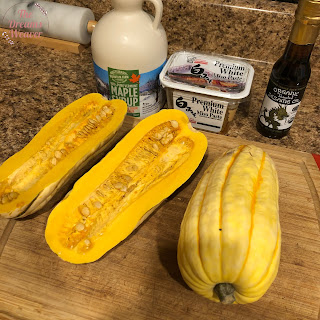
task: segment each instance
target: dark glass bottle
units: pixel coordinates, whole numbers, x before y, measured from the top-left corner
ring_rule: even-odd
[[[320,1],[312,1],[311,3],[307,0],[300,0],[298,8],[296,12],[296,19],[293,27],[284,53],[280,59],[274,64],[270,77],[266,92],[258,118],[257,123],[257,128],[258,132],[265,136],[272,138],[280,138],[284,136],[289,132],[311,74],[311,70],[309,61],[313,47],[319,32],[320,16]]]

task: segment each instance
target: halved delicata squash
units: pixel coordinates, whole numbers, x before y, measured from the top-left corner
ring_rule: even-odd
[[[137,125],[96,165],[75,183],[74,187],[68,196],[56,206],[49,216],[45,233],[46,240],[51,249],[63,260],[76,264],[93,262],[98,259],[124,239],[152,212],[155,207],[171,194],[189,178],[199,165],[205,153],[207,146],[207,139],[203,134],[193,129],[187,117],[183,112],[176,110],[164,110],[143,120]]]
[[[121,126],[127,111],[127,104],[121,100],[114,100],[108,101],[99,94],[94,93],[85,96],[75,101],[56,114],[23,149],[5,161],[0,168],[0,217],[11,218],[24,217],[37,211],[44,207],[68,180],[72,177],[76,177],[83,167],[97,155],[106,151],[112,138]]]

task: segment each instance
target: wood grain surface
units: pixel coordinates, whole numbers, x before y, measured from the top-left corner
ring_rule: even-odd
[[[320,234],[319,230],[320,200],[320,174],[312,155],[274,146],[251,142],[267,151],[274,161],[278,170],[280,187],[280,219],[282,230],[282,249],[280,266],[278,276],[266,294],[258,301],[252,304],[226,306],[212,302],[199,296],[189,289],[182,279],[177,264],[176,251],[180,225],[189,200],[203,172],[214,159],[226,150],[242,144],[248,144],[248,141],[210,133],[206,133],[209,144],[207,152],[200,166],[191,178],[169,198],[163,202],[147,220],[125,240],[94,263],[83,265],[75,265],[62,261],[50,250],[45,241],[44,234],[48,212],[15,221],[0,220],[0,320],[41,320],[52,319],[56,320],[91,319],[97,320],[114,319],[196,319],[275,320],[304,320],[319,319],[320,293]],[[127,117],[121,133],[127,132],[135,123]]]
[[[15,42],[17,41],[29,44],[45,47],[62,51],[65,51],[73,53],[79,54],[84,50],[86,46],[81,44],[69,41],[52,38],[47,37],[43,36],[38,36],[40,37],[26,38],[20,38],[18,37],[10,38],[11,41]],[[10,29],[8,29],[0,28],[0,33],[1,35],[4,31],[8,36],[11,34]]]

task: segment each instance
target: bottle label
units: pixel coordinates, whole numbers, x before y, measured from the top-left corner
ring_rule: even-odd
[[[228,105],[228,102],[214,99],[210,98],[202,97],[198,95],[191,94],[180,91],[173,91],[173,107],[184,112],[188,117],[193,127],[210,131],[215,132],[220,132],[222,128],[224,121]]]
[[[135,117],[144,118],[159,111],[165,105],[165,93],[159,82],[159,75],[165,63],[165,61],[161,66],[147,73],[139,73],[139,70],[122,70],[109,67],[108,70],[104,70],[94,63],[94,68],[97,85],[97,91],[108,99],[120,99],[125,101],[128,106],[128,114]]]
[[[267,88],[266,92],[259,115],[259,119],[262,124],[271,129],[276,130],[284,130],[290,128],[292,124],[298,108],[301,102],[306,86],[302,88],[296,89],[289,89],[276,84],[270,79]]]
[[[171,61],[166,73],[166,79],[174,83],[188,84],[200,88],[206,88],[212,90],[231,93],[239,93],[244,91],[247,83],[250,69],[248,65],[239,61],[231,59],[226,59],[219,56],[212,56],[182,52],[176,55]]]
[[[109,81],[110,99],[119,99],[123,100],[127,103],[128,107],[128,112],[135,114],[139,109],[140,101],[139,87],[140,77],[139,70],[121,70],[108,67],[108,71]]]

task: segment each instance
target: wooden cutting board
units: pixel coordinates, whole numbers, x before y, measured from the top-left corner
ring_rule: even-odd
[[[320,205],[320,173],[313,158],[310,154],[264,144],[252,142],[269,153],[275,162],[279,174],[280,192],[280,216],[282,231],[282,253],[278,276],[268,291],[259,301],[249,305],[238,305],[226,306],[212,302],[197,295],[186,286],[179,272],[176,257],[176,249],[181,221],[188,202],[203,172],[213,160],[223,152],[238,145],[252,143],[247,141],[210,133],[206,133],[209,144],[204,160],[193,176],[155,211],[134,233],[96,262],[85,265],[73,265],[61,260],[50,250],[45,241],[44,233],[48,212],[19,221],[0,220],[0,299],[0,320],[33,319],[75,320],[90,319],[98,320],[119,319],[231,319],[256,320],[279,319],[298,320],[319,319],[320,293],[320,236],[319,227]],[[131,118],[127,118],[121,133],[127,132],[134,124]]]

